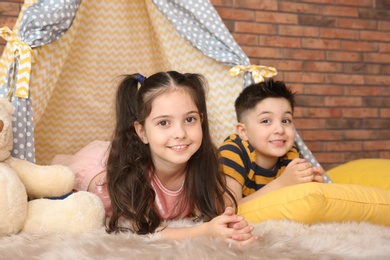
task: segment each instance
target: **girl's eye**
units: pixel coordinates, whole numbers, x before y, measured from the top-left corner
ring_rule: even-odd
[[[282,120],[282,123],[289,124],[293,123],[292,122],[292,120],[290,119],[286,119]]]
[[[196,120],[196,118],[194,117],[188,117],[187,119],[186,117],[186,122],[191,123],[191,122],[195,122]]]
[[[164,120],[165,121],[161,121],[157,124],[163,126],[167,126],[168,125],[168,121]]]

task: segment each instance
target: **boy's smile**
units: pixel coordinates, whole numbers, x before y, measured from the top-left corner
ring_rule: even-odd
[[[256,163],[260,166],[267,169],[272,169],[275,165],[279,157],[283,156],[290,150],[294,143],[294,132],[292,108],[289,102],[283,98],[267,98],[260,102],[251,110],[247,112],[243,118],[243,122],[238,124],[237,128],[237,132],[241,138],[248,141],[256,151]]]

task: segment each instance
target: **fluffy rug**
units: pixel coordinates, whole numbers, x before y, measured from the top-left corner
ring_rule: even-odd
[[[259,236],[259,240],[253,245],[243,249],[234,248],[217,239],[203,238],[190,239],[180,242],[160,240],[158,235],[140,236],[128,233],[124,234],[107,234],[103,228],[93,232],[76,235],[66,234],[36,235],[19,234],[0,238],[0,259],[123,259],[140,259],[144,260],[153,259],[243,259],[247,260],[252,259],[335,259],[390,259],[390,228],[366,223],[333,223],[306,225],[290,221],[278,221],[274,220],[256,224],[254,233]],[[189,225],[189,223],[169,223],[173,226]]]

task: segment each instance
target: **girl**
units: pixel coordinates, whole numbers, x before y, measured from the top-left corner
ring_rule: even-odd
[[[112,207],[112,214],[108,224],[108,232],[120,231],[119,219],[123,217],[132,223],[132,229],[139,234],[146,234],[160,231],[163,238],[181,239],[190,237],[201,236],[221,237],[230,243],[234,241],[241,246],[249,244],[258,238],[251,234],[253,229],[242,217],[235,214],[232,208],[225,206],[233,204],[234,198],[226,187],[225,180],[220,167],[217,150],[212,141],[209,130],[205,93],[205,78],[197,74],[183,74],[173,71],[157,73],[147,78],[139,74],[125,76],[118,88],[116,98],[116,125],[107,164],[107,185]],[[185,217],[193,217],[206,222],[197,226],[185,228],[170,228],[161,226],[164,220],[181,219]]]

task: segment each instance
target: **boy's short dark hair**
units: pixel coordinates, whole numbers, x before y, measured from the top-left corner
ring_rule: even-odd
[[[258,103],[267,98],[285,98],[290,104],[293,112],[294,111],[295,99],[295,94],[291,90],[283,81],[275,81],[271,78],[264,80],[266,81],[247,86],[240,94],[237,98],[235,102],[235,106],[236,114],[238,122],[241,122],[244,113],[249,110],[254,108]]]

